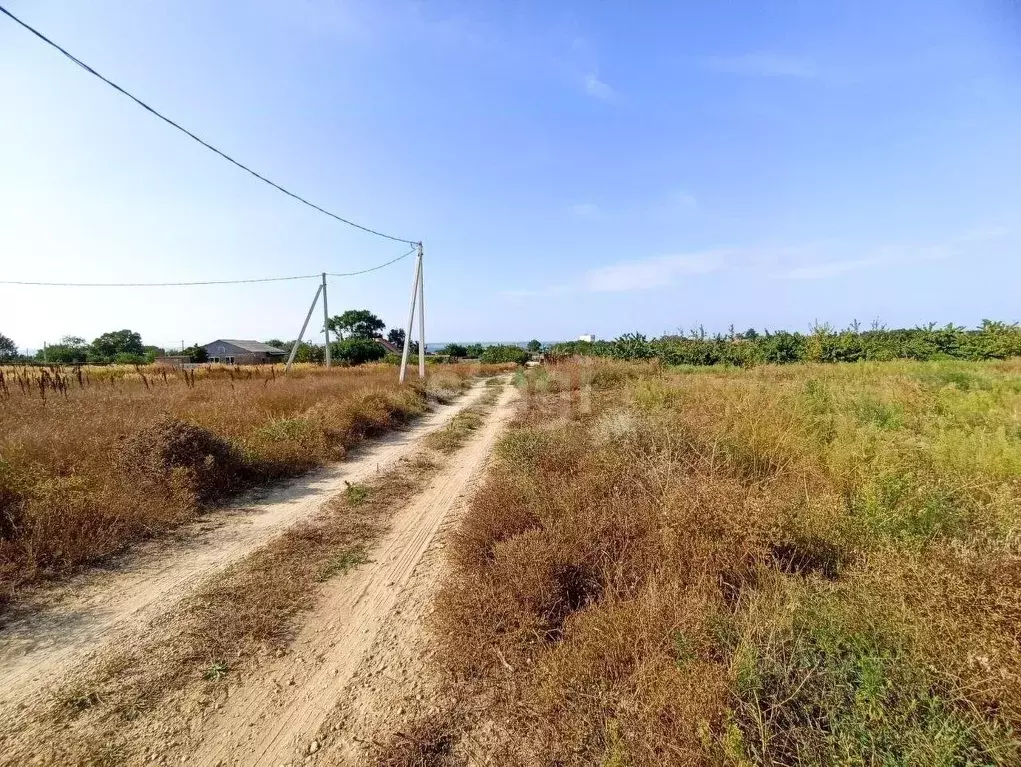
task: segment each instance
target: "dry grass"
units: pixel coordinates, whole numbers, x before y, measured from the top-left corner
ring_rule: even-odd
[[[242,677],[275,655],[286,653],[301,614],[315,606],[320,584],[368,562],[370,544],[386,530],[394,513],[415,494],[438,465],[423,454],[401,464],[370,485],[355,485],[332,501],[319,519],[292,527],[267,546],[221,574],[153,627],[148,640],[105,656],[98,665],[55,692],[50,707],[40,712],[33,725],[48,733],[44,745],[20,740],[14,748],[27,748],[55,763],[102,763],[105,752],[114,751],[116,764],[146,758],[145,754],[161,752],[182,735],[189,719],[212,709]]]
[[[465,387],[473,374],[494,372],[465,366],[444,366],[425,381],[398,387],[392,366],[370,365],[333,370],[300,365],[285,378],[278,367],[231,368],[214,366],[188,373],[124,366],[90,369],[4,369],[0,392],[0,606],[26,585],[92,564],[144,537],[156,536],[194,517],[206,503],[223,499],[248,486],[296,474],[343,457],[350,448],[368,436],[392,428],[425,411],[428,398],[447,400]]]
[[[188,724],[217,706],[247,673],[276,656],[286,653],[300,623],[301,614],[315,607],[322,583],[370,562],[372,544],[387,530],[394,515],[414,497],[443,463],[443,455],[424,450],[368,483],[348,485],[345,492],[333,498],[316,520],[296,525],[238,564],[230,567],[150,628],[146,639],[107,654],[94,666],[53,693],[51,705],[38,713],[31,726],[46,734],[46,738],[22,738],[5,746],[12,758],[44,757],[47,763],[119,764],[155,758],[185,737]],[[489,390],[472,408],[481,417],[487,413],[499,390]]]
[[[462,410],[443,428],[428,435],[425,441],[426,446],[446,454],[452,453],[459,449],[474,432],[483,425],[486,415],[499,397],[501,382],[496,378],[496,383],[488,382],[486,390],[480,398],[477,403]]]
[[[1021,611],[1018,503],[1021,495],[1021,364],[887,364],[674,372],[652,365],[580,364],[533,372],[518,379],[528,396],[520,420],[499,444],[496,464],[452,543],[452,574],[442,590],[435,623],[440,667],[452,696],[470,705],[494,763],[535,765],[790,764],[1015,764],[1021,762],[1021,649],[1016,640]],[[474,723],[452,722],[436,732],[459,732]]]
[[[447,722],[444,716],[437,714],[424,716],[412,722],[401,730],[391,734],[386,742],[377,747],[374,756],[374,763],[380,767],[441,767],[458,763],[453,753],[454,739],[445,729]]]

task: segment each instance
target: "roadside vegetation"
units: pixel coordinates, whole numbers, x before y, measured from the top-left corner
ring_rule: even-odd
[[[421,382],[398,386],[392,367],[371,365],[351,368],[300,366],[284,377],[279,367],[210,367],[184,372],[128,366],[45,368],[0,367],[0,605],[28,584],[97,562],[143,538],[159,535],[249,487],[295,475],[339,459],[363,438],[396,427],[426,410],[430,399],[448,401],[470,384],[470,376],[486,371],[478,366],[445,366]]]
[[[314,517],[297,524],[248,557],[225,570],[159,620],[147,639],[112,649],[54,691],[47,705],[34,712],[28,727],[47,733],[46,738],[10,738],[8,755],[18,761],[41,757],[46,764],[167,763],[167,752],[188,742],[189,730],[196,722],[213,715],[236,687],[272,660],[289,653],[304,614],[317,607],[328,582],[341,578],[371,561],[371,549],[390,527],[394,517],[425,485],[457,448],[436,452],[426,441],[425,448],[364,484],[350,484]],[[489,414],[500,393],[499,381],[470,406],[479,418]]]
[[[865,330],[857,323],[841,331],[825,324],[816,324],[808,334],[784,331],[771,332],[752,329],[740,332],[731,327],[729,333],[710,335],[701,326],[685,334],[667,335],[651,340],[640,334],[627,334],[612,341],[554,343],[547,355],[553,360],[579,355],[625,360],[657,359],[665,364],[701,366],[723,364],[746,367],[762,364],[785,364],[799,362],[839,362],[908,360],[933,361],[956,359],[973,361],[1021,357],[1021,326],[986,319],[978,328],[972,329],[951,325],[938,328],[935,324],[911,329],[889,329],[877,323]]]
[[[405,723],[418,745],[381,751],[391,764],[421,763],[423,744],[445,744],[431,763],[455,763],[459,753],[481,753],[497,764],[640,766],[704,764],[937,765],[1009,765],[1021,763],[1021,551],[1021,362],[905,362],[673,370],[656,364],[581,360],[518,374],[526,399],[520,417],[499,443],[494,465],[449,546],[451,566],[432,625],[439,648],[435,663],[451,702],[441,716]]]

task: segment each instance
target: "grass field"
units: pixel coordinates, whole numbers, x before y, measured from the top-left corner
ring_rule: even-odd
[[[527,400],[523,414],[499,444],[494,470],[466,514],[451,550],[452,572],[443,587],[433,629],[440,646],[437,665],[456,704],[430,721],[420,743],[467,735],[500,764],[630,766],[674,764],[976,765],[1021,763],[1021,556],[1021,361],[992,363],[886,363],[685,370],[635,363],[569,363],[517,376]]]
[[[115,366],[77,369],[0,367],[0,605],[20,588],[50,575],[66,573],[98,561],[140,539],[158,535],[195,516],[204,507],[226,499],[246,487],[295,474],[344,457],[345,451],[368,435],[389,429],[425,411],[429,397],[446,399],[460,392],[481,369],[454,365],[431,371],[425,384],[397,385],[394,367],[378,365],[330,369],[299,365],[285,377],[279,367],[234,368],[211,366],[187,373],[150,367]]]

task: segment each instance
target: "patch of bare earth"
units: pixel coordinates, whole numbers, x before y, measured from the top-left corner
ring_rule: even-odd
[[[443,543],[441,529],[452,521],[481,476],[495,440],[511,412],[514,390],[508,390],[462,450],[453,454],[421,493],[395,515],[390,529],[369,555],[369,562],[344,578],[328,584],[316,608],[306,616],[287,654],[272,661],[233,690],[221,708],[201,723],[181,752],[187,762],[197,764],[277,765],[311,762],[346,764],[370,758],[374,735],[402,717],[401,710],[424,700],[426,692],[417,678],[427,643],[421,629],[423,611],[428,611]]]

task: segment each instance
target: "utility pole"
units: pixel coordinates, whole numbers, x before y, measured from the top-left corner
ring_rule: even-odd
[[[330,335],[329,332],[329,318],[327,304],[327,289],[326,274],[324,271],[322,278],[321,288],[323,300],[324,326],[325,342],[325,364],[327,368],[331,367]]]
[[[323,290],[323,286],[321,283],[318,287],[303,324],[300,331],[297,339],[293,345],[287,362],[285,368],[285,373],[289,372],[291,368],[297,352],[299,348],[311,317],[314,310],[320,294]]]
[[[425,324],[424,301],[424,291],[423,248],[420,242],[417,247],[418,255],[418,301],[419,323],[419,372],[420,378],[425,379]]]
[[[419,340],[420,377],[424,377],[425,373],[424,366],[424,300],[424,295],[422,281],[423,273],[422,269],[423,251],[421,243],[416,246],[417,254],[409,310],[409,315],[406,330],[399,377],[400,384],[405,381],[415,314],[416,302],[419,308],[420,342]]]

